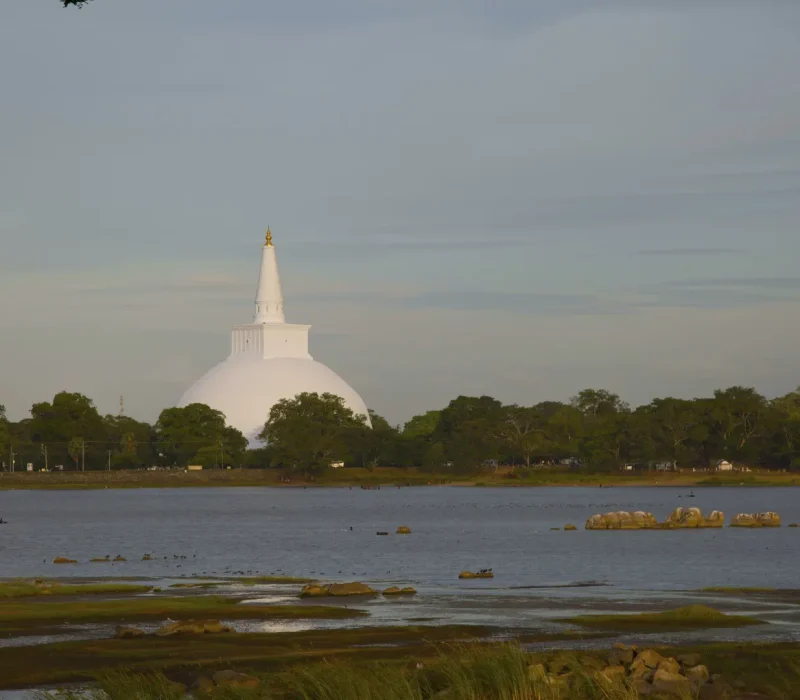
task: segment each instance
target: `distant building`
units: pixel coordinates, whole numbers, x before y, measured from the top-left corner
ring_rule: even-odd
[[[203,466],[201,465],[190,465],[186,468],[190,471],[199,471],[203,470]]]
[[[726,460],[720,460],[716,465],[716,471],[733,471],[733,464]]]
[[[346,464],[342,461],[339,461],[335,462],[331,462],[330,467],[335,469],[339,468],[343,468]]]

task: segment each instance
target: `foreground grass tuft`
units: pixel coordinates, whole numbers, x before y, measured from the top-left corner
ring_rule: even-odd
[[[661,630],[675,628],[731,628],[762,624],[767,624],[755,618],[739,615],[729,615],[707,606],[691,605],[673,610],[655,613],[594,615],[583,615],[560,620],[585,627],[607,629],[624,629],[635,628],[641,630]]]

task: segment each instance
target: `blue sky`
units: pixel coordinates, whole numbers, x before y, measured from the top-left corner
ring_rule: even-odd
[[[613,389],[635,405],[658,395],[696,396],[739,382],[776,396],[800,385],[800,81],[800,5],[790,0],[485,0],[224,0],[95,0],[80,11],[63,9],[56,0],[8,3],[0,27],[0,60],[4,69],[0,115],[0,400],[16,419],[60,389],[83,391],[112,413],[123,393],[129,414],[151,420],[228,351],[230,325],[250,320],[263,230],[269,223],[275,235],[289,321],[312,323],[311,353],[346,378],[373,408],[397,423],[461,394],[488,393],[510,403],[563,399],[588,386]]]

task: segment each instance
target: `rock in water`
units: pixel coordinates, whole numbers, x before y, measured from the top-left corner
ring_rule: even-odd
[[[66,557],[57,556],[53,561],[54,564],[69,564],[78,563],[77,560],[71,559],[70,559]]]
[[[459,579],[487,579],[494,578],[494,572],[488,571],[471,572],[466,570],[459,573]]]
[[[766,512],[764,513],[760,513],[755,516],[761,527],[780,527],[781,523],[780,516],[775,512]]]
[[[399,526],[396,531],[396,534],[411,534],[411,530],[409,527],[405,526]]]
[[[324,585],[314,584],[308,584],[301,589],[300,597],[328,597],[326,596],[338,597],[362,595],[375,595],[379,592],[367,585],[359,582],[353,582],[351,583],[337,583]]]
[[[576,531],[577,529],[578,528],[574,525],[572,524],[568,524],[564,526],[564,530],[567,531]]]

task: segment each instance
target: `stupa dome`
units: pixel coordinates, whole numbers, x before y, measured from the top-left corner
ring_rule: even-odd
[[[290,399],[303,392],[330,393],[340,397],[354,413],[366,416],[369,424],[367,407],[356,391],[334,372],[308,355],[308,334],[311,326],[284,323],[283,303],[274,246],[269,228],[263,250],[256,302],[254,323],[233,327],[231,353],[186,391],[177,406],[183,407],[192,403],[202,403],[224,413],[228,424],[242,432],[253,448],[260,444],[257,438],[269,416],[271,407],[283,398]]]

